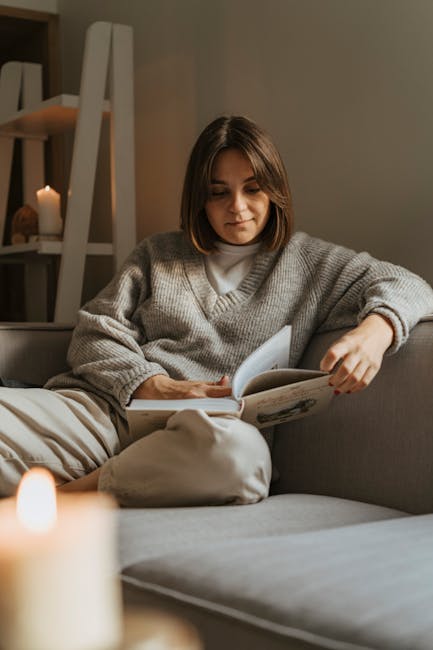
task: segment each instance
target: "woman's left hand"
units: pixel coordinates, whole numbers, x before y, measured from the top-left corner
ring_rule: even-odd
[[[330,377],[329,384],[334,387],[336,394],[343,392],[352,393],[363,389],[369,385],[380,369],[384,353],[392,343],[394,335],[394,331],[389,321],[380,315],[372,313],[368,316],[355,328],[336,341],[328,350],[322,359],[320,365],[321,371],[332,372],[340,362],[340,365]]]

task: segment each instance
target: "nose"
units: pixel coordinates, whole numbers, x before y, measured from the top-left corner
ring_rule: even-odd
[[[231,199],[229,207],[230,212],[234,214],[239,214],[243,212],[247,207],[245,197],[241,191],[233,192]]]

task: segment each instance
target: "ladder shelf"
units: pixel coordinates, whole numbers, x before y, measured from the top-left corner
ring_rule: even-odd
[[[26,296],[27,318],[34,321],[47,319],[46,273],[49,257],[60,259],[54,314],[54,322],[74,322],[80,306],[86,256],[109,255],[113,257],[114,271],[118,269],[136,243],[135,200],[133,65],[132,28],[128,26],[97,21],[87,29],[79,95],[62,94],[42,101],[42,72],[40,64],[9,62],[2,67],[0,78],[0,244],[2,244],[11,171],[14,139],[21,139],[23,143],[23,202],[35,206],[36,191],[45,185],[43,151],[44,142],[51,136],[75,130],[63,241],[39,240],[13,245],[0,245],[0,263],[23,263],[26,268]],[[102,119],[110,119],[111,211],[113,243],[88,242]],[[109,100],[104,98],[107,78],[109,82]],[[21,90],[23,98],[23,107],[17,111]],[[36,276],[41,288],[35,292]]]

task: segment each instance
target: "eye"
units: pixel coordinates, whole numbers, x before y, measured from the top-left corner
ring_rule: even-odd
[[[209,195],[212,197],[220,197],[224,196],[228,193],[227,190],[223,189],[213,189],[211,188]]]
[[[256,194],[260,192],[261,191],[259,187],[249,187],[251,188],[246,188],[246,192],[249,194]]]

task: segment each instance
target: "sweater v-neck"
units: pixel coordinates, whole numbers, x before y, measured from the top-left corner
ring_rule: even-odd
[[[241,282],[238,287],[222,295],[218,295],[210,283],[205,268],[204,256],[191,247],[184,256],[184,268],[192,291],[204,312],[209,317],[217,316],[245,302],[259,287],[268,273],[278,253],[274,251],[270,252],[263,248],[258,251],[256,255],[250,270]]]

